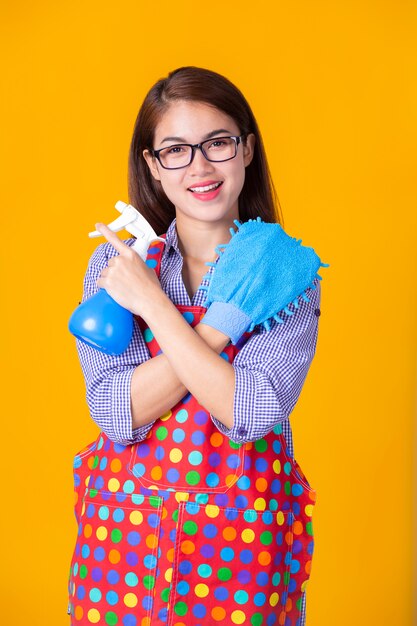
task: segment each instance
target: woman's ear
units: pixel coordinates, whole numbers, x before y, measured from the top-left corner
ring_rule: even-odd
[[[244,164],[246,168],[251,162],[253,158],[254,154],[254,148],[256,141],[256,137],[254,133],[249,133],[246,138],[246,143],[243,143]]]
[[[159,181],[161,180],[158,169],[157,164],[157,159],[150,153],[149,149],[145,149],[144,151],[143,149],[143,155],[148,166],[154,179]]]

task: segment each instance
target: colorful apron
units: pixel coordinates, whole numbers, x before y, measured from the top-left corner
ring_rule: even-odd
[[[170,411],[157,420],[144,441],[127,447],[114,443],[102,432],[95,442],[75,456],[74,469],[78,537],[71,565],[69,585],[71,625],[150,626],[267,625],[300,626],[302,597],[310,575],[313,546],[312,515],[316,495],[297,463],[289,454],[280,424],[264,438],[247,444],[233,443],[215,427],[208,412],[189,393]],[[203,307],[177,305],[178,309],[193,327],[206,312]],[[164,243],[160,241],[149,249],[147,263],[158,275]],[[161,352],[150,329],[137,318],[152,358]],[[249,336],[248,332],[237,346],[227,346],[221,356],[231,362]]]

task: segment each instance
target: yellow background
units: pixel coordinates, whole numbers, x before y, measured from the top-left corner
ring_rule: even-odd
[[[114,202],[127,199],[127,154],[136,113],[150,85],[176,67],[190,64],[209,68],[228,76],[245,94],[261,127],[288,232],[313,246],[330,268],[322,269],[322,311],[317,352],[299,402],[292,415],[296,457],[319,495],[314,518],[316,548],[307,596],[308,626],[412,626],[412,455],[416,401],[416,139],[416,2],[401,0],[255,2],[245,7],[242,2],[136,1],[46,1],[12,0],[1,3],[0,57],[2,61],[1,202],[1,342],[3,358],[1,448],[1,623],[7,626],[67,626],[66,580],[77,530],[72,510],[72,455],[96,437],[97,430],[89,416],[73,337],[67,331],[67,319],[79,300],[86,263],[95,246],[86,236],[97,220],[110,221],[116,217]]]

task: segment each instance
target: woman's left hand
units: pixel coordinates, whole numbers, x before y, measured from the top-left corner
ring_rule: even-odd
[[[166,296],[162,290],[157,276],[154,270],[148,267],[136,252],[119,239],[105,224],[99,223],[95,227],[120,254],[109,259],[108,266],[102,271],[97,283],[100,288],[104,288],[111,297],[122,306],[136,315],[144,316],[147,305],[151,304],[156,298]]]

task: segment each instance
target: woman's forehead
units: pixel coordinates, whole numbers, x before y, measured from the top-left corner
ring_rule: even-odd
[[[229,116],[215,107],[205,103],[199,102],[178,101],[170,104],[164,112],[155,130],[155,142],[162,144],[164,140],[173,141],[199,142],[207,135],[216,130],[227,133],[234,134],[239,130],[234,120]]]

